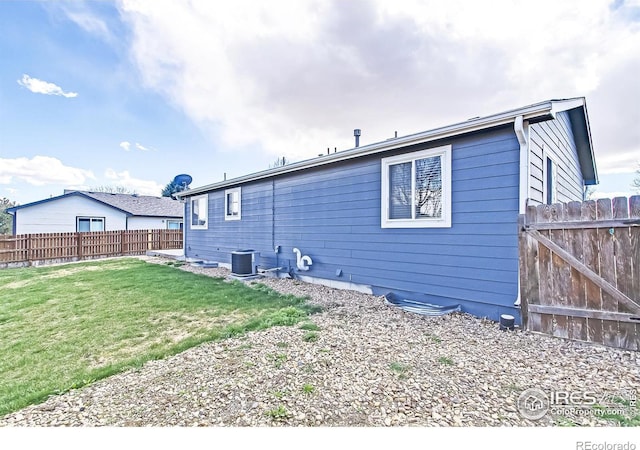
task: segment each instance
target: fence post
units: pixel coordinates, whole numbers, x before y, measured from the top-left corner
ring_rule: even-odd
[[[120,232],[120,252],[122,256],[126,255],[127,253],[125,246],[125,232],[126,231],[122,230]]]
[[[76,232],[75,235],[76,242],[77,248],[77,254],[78,260],[84,259],[83,258],[82,251],[82,235],[80,232]]]
[[[32,261],[32,248],[31,250],[32,244],[32,234],[28,234],[27,236],[26,247],[26,253],[28,265],[31,265]]]
[[[525,214],[519,216],[518,223],[519,251],[519,291],[520,309],[522,328],[526,330],[528,329],[528,309],[527,300],[528,302],[527,294],[528,288],[526,276],[528,273],[528,255],[526,249],[526,234],[524,229],[525,223]]]

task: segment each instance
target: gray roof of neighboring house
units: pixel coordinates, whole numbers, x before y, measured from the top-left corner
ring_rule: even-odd
[[[19,209],[32,206],[70,196],[80,196],[92,199],[121,211],[129,215],[136,216],[159,217],[171,217],[182,218],[184,205],[181,202],[168,197],[143,196],[134,194],[116,194],[97,192],[73,191],[67,191],[63,195],[9,208],[5,211],[12,213]]]
[[[97,200],[127,212],[133,215],[138,216],[173,217],[182,217],[184,205],[180,202],[169,197],[141,196],[141,195],[88,192],[81,192],[84,194]]]

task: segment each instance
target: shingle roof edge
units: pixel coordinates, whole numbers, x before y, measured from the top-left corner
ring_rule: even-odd
[[[517,116],[522,116],[525,121],[535,122],[554,118],[556,113],[582,107],[589,127],[588,118],[586,118],[586,105],[584,96],[567,99],[549,100],[519,108],[483,117],[474,118],[469,120],[413,134],[363,146],[274,168],[215,183],[210,184],[178,193],[175,197],[188,197],[224,188],[320,166],[404,147],[408,145],[422,143],[495,127],[513,122]],[[588,139],[589,153],[593,159],[592,143]]]

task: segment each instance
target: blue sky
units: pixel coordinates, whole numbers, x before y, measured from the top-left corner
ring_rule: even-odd
[[[361,144],[381,141],[395,134],[404,135],[553,98],[586,97],[600,179],[599,196],[631,194],[630,184],[640,161],[640,84],[640,3],[623,1],[495,2],[490,13],[482,2],[446,1],[333,1],[261,2],[239,0],[229,3],[205,1],[0,1],[0,196],[26,203],[62,193],[65,188],[85,189],[107,185],[123,185],[142,194],[155,194],[178,173],[190,173],[198,186],[268,168],[276,158],[285,156],[293,161],[311,158],[331,147],[343,150],[353,146],[353,128],[362,128]]]

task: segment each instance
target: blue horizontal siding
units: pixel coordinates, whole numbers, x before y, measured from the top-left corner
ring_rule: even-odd
[[[412,248],[420,244],[406,244],[403,246],[392,243],[385,244],[376,244],[375,249],[359,250],[353,250],[353,256],[359,258],[368,258],[376,260],[382,256],[385,261],[405,261],[407,255],[416,255],[412,260],[419,263],[427,260],[431,257],[452,256],[457,256],[467,258],[471,258],[475,257],[488,259],[509,258],[517,259],[518,255],[511,246],[498,246],[490,247],[490,250],[486,247],[471,245],[464,245],[438,244],[432,243],[427,245],[423,244],[416,249]]]
[[[453,194],[471,191],[476,191],[479,189],[499,189],[506,194],[506,190],[512,189],[518,187],[519,179],[518,169],[513,167],[507,166],[504,173],[500,175],[488,176],[483,178],[478,175],[478,178],[461,178],[460,176],[452,178],[459,181],[452,186]]]
[[[379,245],[390,245],[395,246],[405,244],[411,244],[413,251],[421,251],[422,246],[427,246],[431,244],[421,242],[419,232],[413,234],[405,233],[394,236],[392,243],[389,243],[389,239],[386,234],[366,233],[351,233],[347,235],[342,234],[324,235],[322,239],[327,247],[344,246],[351,242],[375,244],[377,250]],[[509,236],[509,233],[505,235],[500,235],[496,234],[488,235],[453,234],[444,232],[438,233],[437,229],[433,229],[433,237],[437,239],[437,243],[441,245],[463,246],[472,245],[489,247],[504,246],[511,247],[510,243],[505,241],[505,236]]]
[[[456,224],[450,229],[446,230],[447,235],[481,235],[485,234],[492,235],[512,235],[517,226],[515,223],[502,224],[493,222],[491,223],[481,223],[477,224],[461,223]],[[368,225],[355,225],[351,227],[351,232],[366,233],[374,233],[380,226],[378,221],[377,225],[372,226]],[[395,236],[411,235],[414,230],[408,229],[384,229],[385,235],[393,234]],[[439,229],[432,229],[432,237],[437,238]]]
[[[187,230],[187,256],[230,262],[230,252],[240,248],[250,248],[259,252],[262,264],[295,268],[296,257],[291,248],[296,247],[313,259],[313,266],[303,275],[369,285],[375,289],[410,293],[427,298],[445,298],[459,302],[475,314],[497,318],[496,312],[512,312],[518,285],[518,245],[517,241],[519,146],[512,130],[505,128],[452,140],[452,228],[384,229],[380,227],[381,177],[381,155],[371,156],[280,176],[271,180],[250,183],[242,186],[242,221],[224,221],[224,191],[209,193],[209,230]],[[395,150],[387,155],[402,154],[403,150]],[[274,246],[281,246],[281,253],[275,254]]]

